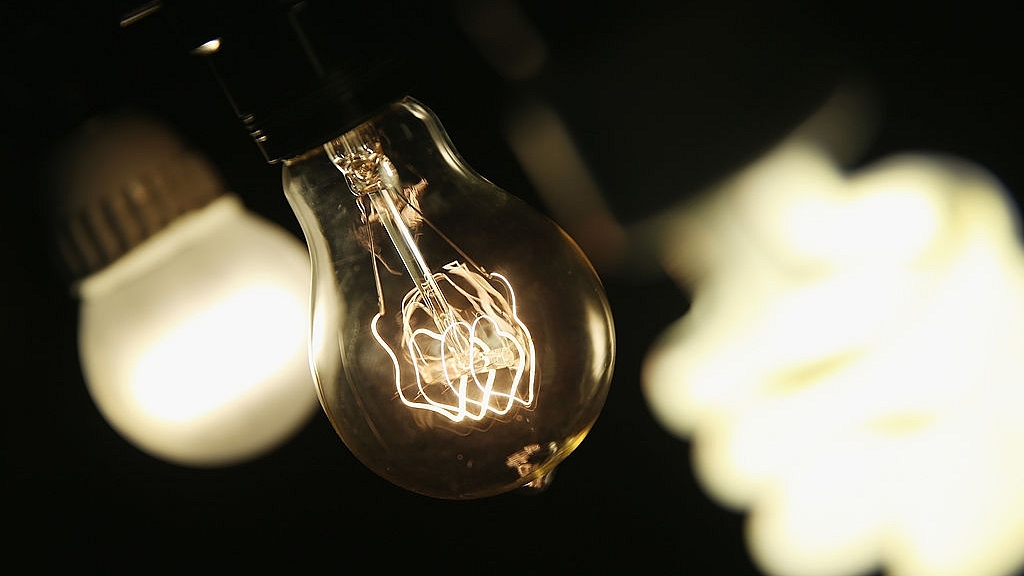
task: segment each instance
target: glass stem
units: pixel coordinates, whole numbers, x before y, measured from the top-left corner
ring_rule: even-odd
[[[381,162],[380,171],[382,187],[368,194],[369,200],[412,280],[430,309],[432,315],[442,333],[451,321],[450,308],[435,280],[433,275],[417,245],[414,236],[402,216],[401,210],[395,202],[396,190],[400,190],[397,177],[389,161]]]
[[[407,203],[400,178],[394,165],[381,149],[381,145],[372,127],[355,129],[333,141],[324,144],[324,148],[332,162],[344,175],[354,195],[368,198],[371,208],[378,218],[432,317],[439,333],[446,334],[456,321],[456,317],[438,285],[418,246],[414,232],[403,216],[403,209]]]

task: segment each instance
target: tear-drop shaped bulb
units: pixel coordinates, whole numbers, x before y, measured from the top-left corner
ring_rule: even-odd
[[[345,444],[364,464],[389,481],[414,492],[447,499],[479,498],[519,489],[545,488],[555,467],[577,447],[597,419],[607,395],[614,359],[614,330],[610,309],[600,280],[582,251],[554,222],[473,172],[455,152],[435,115],[409,97],[347,133],[284,164],[284,191],[303,228],[313,259],[311,364],[323,408]]]

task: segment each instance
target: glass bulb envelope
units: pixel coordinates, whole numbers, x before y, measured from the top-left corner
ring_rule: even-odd
[[[313,261],[311,364],[322,405],[343,442],[364,464],[386,479],[413,492],[446,499],[482,498],[517,489],[543,487],[556,467],[578,446],[595,422],[607,396],[614,360],[614,328],[610,309],[600,280],[580,248],[552,221],[473,172],[457,154],[436,117],[418,102],[408,97],[352,130],[284,164],[284,191],[305,233]]]

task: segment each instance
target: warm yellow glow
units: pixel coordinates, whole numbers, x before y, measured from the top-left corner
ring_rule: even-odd
[[[394,364],[396,389],[401,401],[409,407],[436,412],[455,422],[468,418],[477,422],[489,415],[500,416],[508,413],[517,404],[530,407],[534,398],[534,345],[529,330],[518,318],[514,292],[506,277],[495,273],[489,275],[490,281],[461,263],[454,262],[445,267],[445,272],[433,275],[445,298],[440,299],[450,306],[442,315],[430,307],[419,289],[410,290],[402,304],[402,340],[413,368],[414,382],[404,381],[398,357],[376,328],[382,314],[375,315],[371,327],[372,333]],[[465,308],[451,306],[452,301],[464,302]],[[501,293],[491,282],[501,287],[506,294]]]
[[[402,186],[397,170],[372,129],[354,131],[323,146],[334,164],[342,172],[365,218],[367,245],[376,273],[379,311],[370,322],[370,331],[393,365],[397,399],[410,408],[426,410],[443,416],[454,422],[479,421],[508,414],[516,405],[531,406],[534,400],[534,343],[529,331],[518,317],[515,294],[508,279],[499,273],[487,272],[472,262],[453,261],[442,266],[443,271],[434,272],[419,248],[419,231],[426,221],[418,208],[418,194],[430,184],[424,180],[414,187]],[[382,248],[372,243],[378,226],[401,260],[413,287],[402,297],[399,329],[383,334],[379,321],[386,316],[390,305],[380,287],[378,264]],[[458,254],[465,254],[462,250],[443,237]],[[407,351],[400,358],[396,348]]]
[[[826,154],[797,140],[785,144],[677,216],[666,239],[666,268],[693,292],[692,309],[652,348],[644,372],[646,398],[654,415],[670,432],[694,439],[694,465],[705,488],[724,505],[749,511],[748,542],[758,565],[770,575],[860,575],[880,568],[893,575],[991,576],[1008,574],[1024,566],[1024,258],[1015,215],[1000,185],[986,171],[963,162],[920,155],[896,156],[851,174],[843,173]]]
[[[201,44],[192,50],[192,54],[203,56],[213,54],[219,51],[221,44],[221,38],[215,38]]]
[[[138,360],[133,371],[131,389],[141,409],[160,421],[183,422],[202,418],[231,405],[252,392],[268,378],[286,366],[297,353],[302,354],[302,341],[295,338],[294,322],[306,312],[304,301],[300,301],[292,291],[270,285],[248,286],[185,319],[151,347]]]

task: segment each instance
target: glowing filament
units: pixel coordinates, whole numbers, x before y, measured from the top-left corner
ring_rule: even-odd
[[[445,301],[459,302],[463,307],[450,306],[445,320],[439,319],[421,291],[415,288],[408,292],[402,302],[402,343],[414,368],[412,377],[403,378],[398,356],[379,334],[376,326],[382,314],[375,315],[371,327],[375,338],[392,360],[395,370],[395,384],[401,402],[412,408],[430,410],[457,422],[467,418],[478,422],[490,413],[497,416],[507,414],[517,403],[530,407],[534,398],[534,346],[530,332],[517,316],[514,291],[505,276],[493,273],[487,278],[457,261],[432,276]],[[508,293],[506,297],[495,285]]]
[[[417,229],[425,219],[419,211],[417,195],[422,192],[425,182],[404,191],[399,174],[372,131],[357,130],[325,145],[325,150],[346,179],[367,225],[382,227],[414,284],[401,303],[401,342],[392,348],[379,331],[378,324],[386,309],[376,264],[379,255],[368,227],[366,245],[373,257],[380,307],[369,326],[376,340],[393,362],[396,394],[407,407],[431,411],[457,422],[507,414],[518,404],[531,407],[535,393],[535,350],[530,332],[517,315],[514,290],[504,275],[485,272],[435,228],[436,232],[470,263],[455,261],[443,266],[443,272],[432,273],[417,243]],[[404,348],[413,370],[404,374],[396,350]]]

